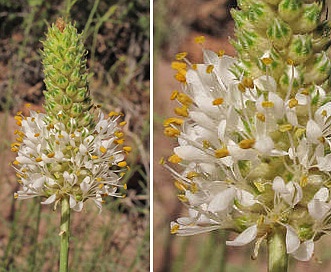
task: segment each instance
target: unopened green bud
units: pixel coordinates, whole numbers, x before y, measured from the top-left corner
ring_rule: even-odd
[[[92,125],[93,117],[87,118],[82,112],[90,110],[92,106],[88,87],[86,61],[86,51],[84,47],[81,34],[78,34],[76,29],[71,23],[67,23],[61,18],[47,30],[46,41],[43,42],[44,48],[42,53],[44,68],[46,90],[45,95],[45,108],[52,123],[56,123],[58,121],[69,122],[68,126],[72,127],[81,124],[85,126]],[[76,120],[70,121],[70,118],[75,118]],[[91,112],[86,115],[92,116]]]
[[[311,35],[294,35],[293,38],[289,47],[289,50],[288,57],[296,64],[302,63],[308,60],[308,59],[312,54],[313,53]]]
[[[278,7],[278,11],[280,16],[284,21],[289,22],[294,20],[297,18],[298,18],[302,11],[302,1],[300,0],[282,0]]]
[[[269,39],[273,42],[274,46],[278,48],[279,49],[286,47],[292,36],[292,30],[289,25],[280,19],[279,18],[275,18],[272,22],[272,23],[267,30],[267,35]]]
[[[303,10],[302,14],[297,20],[293,21],[292,28],[294,33],[303,34],[312,31],[318,26],[322,9],[322,3],[317,3],[315,2],[311,4],[306,4],[303,6]]]

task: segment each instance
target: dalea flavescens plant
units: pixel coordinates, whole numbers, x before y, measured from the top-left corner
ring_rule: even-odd
[[[308,261],[313,255],[315,242],[331,230],[330,174],[331,168],[331,106],[330,83],[331,62],[328,53],[330,42],[330,22],[320,17],[324,7],[322,1],[278,0],[241,0],[231,13],[235,22],[235,37],[232,43],[237,53],[236,57],[227,56],[221,51],[217,53],[203,49],[204,64],[194,64],[190,62],[185,52],[177,54],[172,66],[177,71],[176,78],[181,84],[181,89],[173,91],[171,98],[179,104],[174,110],[176,116],[166,119],[164,124],[166,136],[177,138],[178,144],[167,161],[176,165],[175,170],[166,162],[162,161],[174,176],[179,198],[188,208],[188,216],[179,218],[171,224],[171,232],[178,235],[191,235],[219,229],[231,230],[239,234],[234,240],[225,242],[230,246],[241,246],[255,241],[254,259],[263,240],[267,241],[269,256],[269,271],[286,271],[288,254],[301,261]],[[203,43],[203,37],[197,37],[196,42]]]
[[[13,195],[18,199],[26,199],[39,196],[43,198],[42,204],[51,204],[56,210],[57,204],[61,205],[61,216],[65,229],[61,228],[62,236],[69,236],[69,227],[64,224],[69,222],[70,209],[80,212],[87,200],[92,200],[101,211],[104,198],[108,196],[123,197],[122,193],[118,191],[118,187],[127,187],[120,181],[127,167],[125,156],[132,148],[124,145],[124,135],[122,128],[126,122],[120,122],[121,113],[111,112],[106,117],[99,108],[92,103],[88,83],[88,72],[86,66],[86,53],[82,40],[82,35],[77,33],[76,27],[60,18],[56,23],[49,27],[46,38],[43,42],[42,60],[44,68],[46,90],[44,91],[45,101],[44,105],[45,113],[37,112],[30,110],[30,116],[26,117],[20,111],[15,118],[19,127],[15,132],[17,137],[11,148],[13,152],[17,152],[17,157],[13,163],[21,189]],[[60,271],[67,271],[62,266]]]

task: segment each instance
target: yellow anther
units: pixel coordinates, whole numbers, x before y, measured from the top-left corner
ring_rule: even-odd
[[[206,73],[208,73],[208,74],[212,73],[213,69],[214,69],[214,65],[208,65],[206,69]]]
[[[171,95],[170,98],[170,100],[175,100],[177,97],[179,93],[177,90],[174,90]]]
[[[308,183],[308,177],[304,175],[304,176],[301,177],[299,184],[301,187],[305,187]]]
[[[126,173],[127,172],[121,172],[119,175],[121,176],[119,177],[123,177]]]
[[[292,59],[288,58],[287,60],[287,64],[293,66],[294,65],[294,61]]]
[[[279,125],[279,131],[282,132],[286,132],[292,130],[293,126],[290,124],[282,124],[284,125]]]
[[[18,194],[16,193],[14,193],[14,198],[17,199],[18,199]]]
[[[325,139],[323,136],[319,136],[321,137],[318,137],[318,139],[320,142],[324,144],[326,140]]]
[[[175,79],[180,82],[183,83],[187,82],[186,81],[186,72],[185,70],[181,70],[175,75]]]
[[[176,234],[178,231],[180,227],[178,224],[174,224],[176,225],[173,225],[170,231],[171,234]]]
[[[211,143],[207,140],[203,140],[202,143],[204,148],[207,149],[211,147]]]
[[[184,59],[187,55],[189,53],[185,52],[180,52],[182,53],[177,53],[175,57],[177,61],[178,60],[179,61]]]
[[[196,36],[194,40],[195,42],[195,43],[199,44],[203,44],[205,41],[205,37],[203,36],[197,36],[197,38]]]
[[[99,149],[102,154],[103,152],[103,154],[107,152],[107,150],[104,146],[100,146],[100,148]]]
[[[23,138],[22,137],[18,137],[17,136],[16,141],[22,143],[23,142]]]
[[[255,143],[255,139],[245,139],[241,141],[240,141],[238,145],[239,145],[240,148],[244,149],[248,149],[253,147]]]
[[[14,143],[13,144],[12,142],[11,147],[18,147],[22,144],[16,142]]]
[[[224,148],[219,149],[215,150],[215,157],[218,158],[223,158],[227,156],[229,156],[229,152],[228,149]]]
[[[123,149],[125,152],[131,152],[132,151],[132,147],[130,146],[124,146]]]
[[[198,188],[197,184],[193,182],[190,187],[190,189],[191,193],[195,194],[198,190]]]
[[[241,83],[239,83],[238,86],[239,92],[240,90],[243,94],[246,90],[246,87]]]
[[[30,103],[26,103],[25,106],[27,108],[31,108],[31,104]]]
[[[267,108],[273,108],[274,107],[274,103],[271,101],[262,101],[262,107]]]
[[[125,134],[121,131],[117,131],[113,134],[118,138],[122,138],[124,135]]]
[[[160,166],[161,165],[164,165],[165,164],[165,160],[164,157],[161,157],[159,161]]]
[[[185,62],[173,61],[171,64],[171,68],[178,71],[185,70],[187,69],[187,64]]]
[[[298,105],[298,100],[294,98],[293,98],[289,100],[289,108],[292,108]]]
[[[178,116],[188,117],[189,113],[188,115],[188,110],[187,106],[183,106],[181,107],[176,107],[174,110],[175,114],[180,115]]]
[[[191,105],[193,101],[192,100],[189,96],[184,93],[179,93],[177,96],[177,100],[184,105],[187,106]]]
[[[114,140],[114,144],[115,143],[119,145],[121,145],[125,142],[124,138],[120,138],[122,139],[118,139]]]
[[[117,164],[119,167],[126,167],[127,165],[126,161],[122,161]]]
[[[253,79],[248,77],[244,77],[241,82],[246,88],[250,88],[250,89],[254,88],[254,84]]]
[[[173,117],[166,119],[163,123],[164,126],[166,127],[170,125],[170,124],[181,125],[184,123],[184,120],[180,118],[174,117]]]
[[[42,158],[40,157],[38,157],[34,160],[37,162],[41,162],[42,160]]]
[[[180,201],[185,203],[188,202],[188,198],[184,195],[181,194],[177,195],[177,196]]]
[[[172,163],[177,164],[181,162],[182,160],[178,155],[174,154],[172,155],[169,157],[168,156],[168,161]]]
[[[198,68],[197,64],[192,64],[191,67],[193,70],[197,70],[197,66]]]
[[[297,128],[295,132],[295,136],[298,138],[300,138],[305,132],[306,131],[305,128]]]
[[[184,183],[180,181],[176,180],[174,182],[175,187],[180,191],[186,191],[188,188],[188,186]]]
[[[100,189],[104,187],[104,184],[100,183],[102,184],[98,184],[98,188],[100,188]]]
[[[64,138],[65,137],[61,134],[59,134],[58,137],[60,139]]]
[[[16,147],[12,147],[11,150],[13,152],[18,152],[20,150]]]
[[[35,132],[34,137],[39,137],[40,135],[40,133],[36,133]]]
[[[97,155],[92,155],[91,158],[93,160],[95,160],[99,158]]]
[[[53,129],[54,128],[54,124],[50,124],[47,126],[47,130]]]
[[[53,152],[51,153],[50,153],[46,156],[49,158],[53,158],[55,155],[55,153]]]
[[[18,126],[22,126],[22,121],[24,119],[20,116],[15,116],[14,118],[16,121],[16,123]]]
[[[266,58],[262,58],[262,62],[266,65],[270,65],[273,61],[271,58],[267,57]]]
[[[192,178],[197,177],[200,175],[196,172],[192,171],[188,173],[187,173],[186,177],[189,179],[194,179]]]
[[[164,130],[164,135],[168,136],[169,137],[178,137],[176,136],[180,135],[180,131],[178,129],[171,127],[166,127]]]
[[[101,177],[97,177],[96,180],[97,182],[101,182],[102,180],[102,178]]]
[[[112,112],[109,112],[108,116],[110,117],[122,115],[119,113],[114,111],[110,111]]]
[[[124,191],[125,190],[127,190],[127,184],[123,184]]]
[[[124,126],[128,123],[125,121],[123,121],[119,123],[120,126]]]
[[[14,165],[19,165],[20,163],[16,160],[14,161],[13,162]]]
[[[263,183],[259,181],[254,181],[253,183],[259,192],[261,193],[265,191],[265,187],[264,183]]]
[[[305,89],[300,93],[305,95],[308,96],[310,94],[308,89]]]
[[[321,116],[326,117],[327,116],[327,112],[328,111],[324,110],[321,112]]]
[[[262,113],[257,113],[256,116],[260,121],[265,122],[265,115]]]
[[[224,100],[223,98],[217,98],[213,100],[213,105],[219,105],[223,104]]]
[[[217,53],[219,57],[221,57],[225,54],[225,50],[220,49]]]

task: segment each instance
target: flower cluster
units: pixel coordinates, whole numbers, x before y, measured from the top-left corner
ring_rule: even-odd
[[[117,123],[122,114],[111,111],[107,117],[96,107],[92,103],[88,92],[85,52],[82,46],[81,37],[73,26],[60,19],[49,30],[47,39],[44,43],[43,62],[45,67],[46,99],[45,104],[46,114],[30,110],[30,116],[25,118],[20,111],[15,118],[21,129],[14,131],[17,137],[16,142],[12,144],[12,151],[19,153],[13,163],[17,173],[18,180],[22,187],[14,196],[18,199],[25,199],[39,196],[47,198],[41,204],[54,204],[55,209],[58,202],[64,198],[69,198],[70,208],[76,211],[81,211],[86,200],[92,199],[101,211],[104,196],[123,196],[116,191],[120,187],[127,187],[119,183],[127,165],[125,161],[125,154],[131,151],[131,147],[124,145],[124,134],[121,127],[125,125],[125,121]]]
[[[175,109],[176,117],[167,118],[164,123],[166,136],[177,138],[179,146],[174,148],[174,154],[167,158],[169,162],[179,165],[181,171],[177,171],[165,164],[175,178],[175,185],[179,191],[178,197],[188,208],[189,216],[179,218],[171,224],[171,232],[180,235],[190,235],[218,229],[226,229],[240,233],[234,241],[227,241],[227,245],[240,246],[256,240],[256,253],[260,244],[275,228],[282,229],[286,238],[287,253],[302,261],[309,260],[313,253],[315,241],[331,230],[330,172],[331,168],[331,136],[330,132],[331,108],[330,96],[320,85],[300,86],[295,89],[291,84],[285,94],[280,90],[279,85],[271,74],[272,59],[262,55],[261,60],[267,68],[265,74],[254,77],[243,75],[237,77],[232,68],[240,66],[240,60],[203,49],[204,64],[191,64],[184,53],[179,53],[172,67],[178,71],[176,77],[182,84],[182,91],[173,91],[171,98],[180,104]],[[288,81],[293,83],[296,75],[296,67],[292,61],[288,60],[286,70],[291,71]]]

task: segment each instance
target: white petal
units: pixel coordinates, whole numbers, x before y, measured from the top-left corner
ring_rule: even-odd
[[[317,199],[321,201],[326,202],[328,200],[329,196],[329,192],[328,188],[324,187],[323,187],[314,195],[314,199]]]
[[[274,147],[274,143],[271,138],[272,137],[265,136],[267,137],[263,137],[257,140],[254,146],[255,150],[256,149],[263,154],[269,154]]]
[[[175,148],[174,149],[174,153],[184,160],[194,161],[198,162],[207,160],[211,158],[211,157],[201,150],[192,146],[180,146]]]
[[[317,199],[313,199],[307,204],[309,213],[314,219],[318,220],[322,219],[325,215],[330,209],[330,205]]]
[[[45,205],[53,203],[56,199],[56,194],[54,194],[52,195],[45,200],[46,201],[41,202],[41,204],[45,204]]]
[[[260,76],[260,77],[254,80],[254,83],[257,88],[263,91],[271,92],[275,92],[277,88],[277,84],[274,78],[270,76]]]
[[[208,211],[212,212],[216,212],[223,211],[231,207],[232,207],[233,202],[236,192],[234,188],[232,187],[231,187],[219,193],[213,198],[209,204],[208,209]]]
[[[294,229],[290,226],[286,226],[287,231],[286,234],[286,245],[287,253],[292,253],[298,249],[300,245],[300,240],[297,235]]]
[[[249,243],[255,239],[257,234],[257,225],[254,225],[248,228],[239,235],[237,236],[235,240],[231,241],[226,241],[226,245],[231,246],[240,246],[245,245]]]
[[[284,180],[280,177],[278,175],[274,180],[272,185],[272,189],[277,193],[284,194],[282,193],[287,193],[288,191],[285,185],[285,184]]]
[[[314,120],[309,120],[307,124],[306,131],[307,140],[313,143],[314,143],[318,144],[319,142],[318,137],[319,139],[322,135],[322,131],[320,127],[318,125]]]
[[[292,253],[292,256],[297,259],[301,261],[307,261],[311,258],[314,251],[314,243],[312,240],[308,240],[308,241],[303,242],[296,251]]]
[[[244,190],[238,190],[237,195],[237,197],[241,205],[246,206],[248,207],[253,205],[257,203],[257,199],[256,201],[254,195]]]

